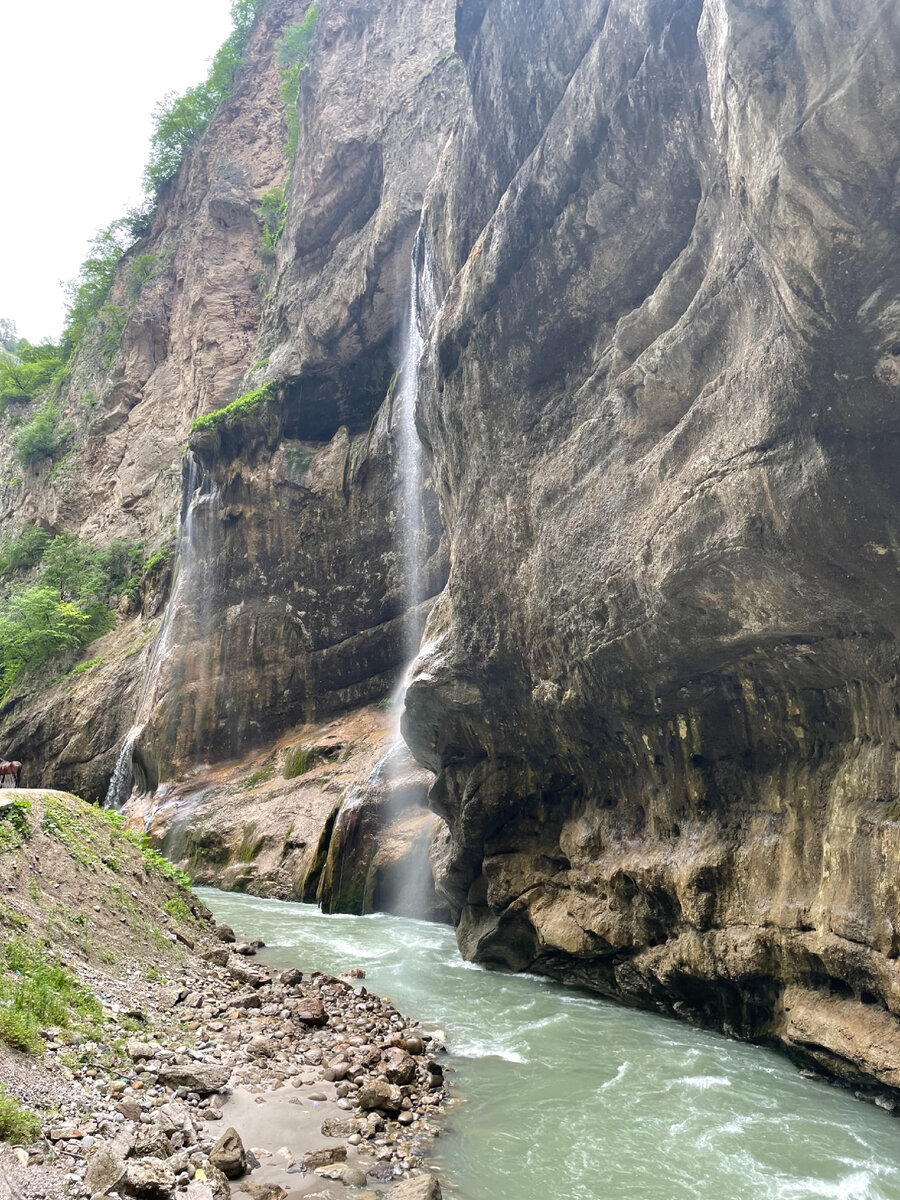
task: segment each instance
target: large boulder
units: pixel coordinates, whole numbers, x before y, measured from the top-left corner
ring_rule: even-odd
[[[169,1088],[183,1088],[201,1095],[207,1095],[218,1091],[226,1086],[231,1076],[231,1068],[209,1064],[196,1063],[187,1065],[167,1065],[160,1069],[159,1076],[160,1082]]]
[[[246,1155],[242,1140],[237,1132],[232,1126],[224,1131],[210,1152],[209,1159],[211,1164],[221,1170],[228,1179],[238,1179],[246,1170]]]

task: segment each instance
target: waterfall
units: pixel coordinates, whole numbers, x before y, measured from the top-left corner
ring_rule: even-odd
[[[403,637],[403,658],[406,665],[389,707],[393,718],[390,747],[371,774],[381,779],[387,795],[386,814],[388,820],[397,816],[410,803],[402,781],[415,766],[401,734],[401,722],[410,667],[420,651],[420,607],[427,590],[424,578],[427,551],[423,509],[424,455],[416,424],[419,364],[436,312],[430,252],[424,228],[420,227],[413,251],[410,270],[410,289],[400,381],[397,427],[399,450],[398,506],[400,514],[396,532],[401,569],[404,606]],[[431,890],[431,875],[424,846],[422,854],[416,853],[406,859],[394,904],[396,912],[425,914],[426,898]]]
[[[403,352],[390,415],[390,426],[395,448],[395,549],[402,616],[401,655],[407,665],[390,701],[391,725],[387,749],[366,777],[346,792],[331,838],[330,868],[334,873],[330,891],[331,901],[345,905],[360,882],[360,869],[368,887],[373,883],[368,856],[371,839],[403,819],[403,815],[424,804],[425,787],[422,774],[402,738],[400,725],[410,666],[420,650],[421,606],[428,590],[424,577],[428,536],[423,513],[425,474],[423,450],[416,428],[419,365],[436,313],[431,260],[423,229],[419,230],[411,259],[409,296],[403,334]],[[434,910],[434,894],[426,838],[419,838],[386,877],[379,873],[377,886],[387,888],[391,896],[381,895],[390,910],[410,916],[430,916]]]
[[[191,590],[195,556],[192,552],[196,514],[199,505],[210,497],[202,494],[202,479],[200,466],[192,452],[188,450],[185,456],[186,478],[184,488],[184,500],[178,534],[174,585],[160,626],[154,641],[144,678],[144,683],[134,719],[121,747],[104,802],[105,808],[120,809],[130,795],[134,784],[133,758],[136,741],[143,731],[156,693],[156,686],[162,668],[171,654],[172,627],[175,617]],[[216,491],[214,484],[210,495],[215,497]]]

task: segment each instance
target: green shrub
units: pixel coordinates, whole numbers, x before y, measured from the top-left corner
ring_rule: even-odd
[[[274,248],[283,230],[287,209],[284,186],[275,186],[264,192],[259,201],[259,211],[263,224],[262,246],[260,255],[264,262],[274,261]]]
[[[103,366],[108,369],[112,366],[120,350],[122,335],[129,316],[123,306],[104,303],[96,314],[97,344]]]
[[[44,530],[34,525],[24,525],[18,534],[4,543],[0,549],[0,576],[8,575],[32,568],[40,562],[47,547],[51,540],[51,535]]]
[[[45,457],[53,457],[71,437],[75,429],[70,421],[59,422],[60,412],[58,403],[48,399],[38,409],[32,421],[22,426],[17,430],[14,441],[17,456],[22,465],[29,465]]]
[[[151,253],[136,255],[129,263],[126,276],[126,285],[129,298],[133,308],[145,283],[154,277],[158,260],[158,255]]]
[[[38,1116],[19,1103],[15,1098],[8,1095],[5,1084],[0,1084],[0,1141],[29,1144],[38,1140],[41,1129],[41,1122]]]
[[[276,394],[276,383],[271,381],[260,388],[244,394],[228,405],[209,414],[196,418],[193,422],[190,429],[191,434],[201,431],[213,429],[229,421],[236,416],[244,416],[248,415],[268,398]]]
[[[19,799],[0,811],[0,854],[17,849],[24,843],[31,831],[28,816],[30,809],[30,802],[25,799]]]
[[[173,544],[168,544],[156,550],[144,563],[142,570],[142,579],[146,579],[155,574],[160,572],[162,568],[172,561],[175,553],[175,549]]]
[[[185,922],[190,920],[192,915],[190,910],[186,903],[178,896],[170,898],[163,907],[163,911],[170,916],[180,921]]]
[[[102,550],[70,534],[62,534],[43,543],[40,574],[34,583],[12,582],[0,598],[0,700],[23,674],[33,672],[60,653],[83,649],[98,636],[113,627],[116,618],[110,608],[118,596],[135,596],[140,585],[142,545],[117,538]],[[12,557],[18,561],[29,558],[23,552]],[[38,551],[36,542],[29,553],[33,556]]]
[[[318,4],[313,2],[302,21],[288,25],[277,45],[276,57],[282,80],[279,90],[280,97],[285,108],[285,118],[288,131],[288,138],[285,149],[289,164],[293,162],[299,143],[299,118],[298,111],[300,75],[307,66],[309,51],[318,17]]]

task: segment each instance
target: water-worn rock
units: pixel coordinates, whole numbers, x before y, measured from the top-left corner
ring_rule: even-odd
[[[305,996],[292,1006],[291,1011],[294,1019],[315,1027],[322,1027],[328,1023],[328,1014],[321,1000],[313,996]]]
[[[357,1131],[359,1122],[355,1119],[328,1118],[322,1123],[321,1130],[323,1136],[339,1138],[348,1138]]]
[[[442,1200],[442,1191],[438,1179],[429,1175],[424,1175],[404,1180],[389,1188],[386,1195],[391,1200]]]
[[[228,1179],[237,1179],[244,1173],[246,1166],[245,1152],[242,1140],[237,1132],[233,1127],[229,1127],[216,1142],[209,1155],[209,1161],[216,1167],[221,1170]]]
[[[347,1156],[347,1147],[343,1145],[320,1148],[304,1153],[303,1161],[309,1171],[320,1167],[327,1167],[335,1163],[344,1162]]]
[[[401,1049],[395,1048],[387,1052],[383,1069],[385,1076],[390,1083],[402,1086],[410,1084],[414,1080],[416,1073],[416,1062],[410,1055]]]
[[[251,1197],[251,1200],[284,1200],[288,1193],[280,1185],[269,1183],[260,1183],[246,1182],[241,1185],[243,1190]]]
[[[377,1078],[364,1081],[357,1094],[357,1101],[362,1110],[379,1110],[389,1113],[395,1113],[400,1110],[403,1097],[399,1087],[388,1082],[384,1079]]]

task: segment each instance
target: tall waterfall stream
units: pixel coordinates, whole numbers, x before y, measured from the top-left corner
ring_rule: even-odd
[[[365,986],[390,998],[407,1016],[438,1025],[446,1034],[453,1090],[461,1102],[447,1111],[447,1133],[437,1144],[444,1195],[459,1200],[871,1200],[900,1200],[900,1128],[892,1116],[823,1081],[805,1078],[782,1056],[646,1013],[635,1012],[539,978],[492,973],[461,960],[450,928],[379,914],[363,917],[325,915],[312,906],[197,889],[218,919],[268,943],[261,956],[270,964],[337,973],[355,965],[366,970]]]

